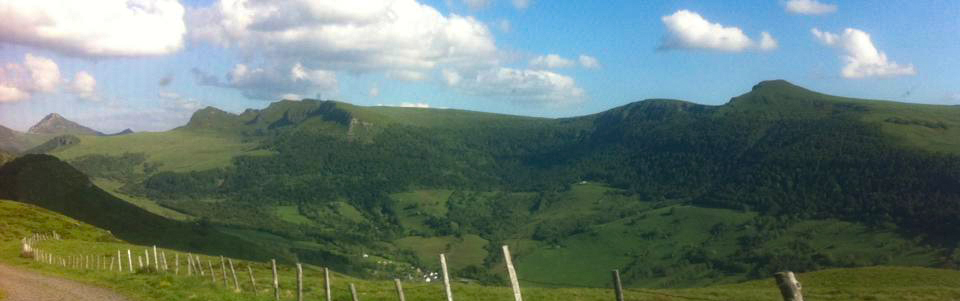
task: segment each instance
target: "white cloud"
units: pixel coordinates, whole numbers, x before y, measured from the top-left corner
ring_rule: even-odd
[[[51,59],[33,55],[28,53],[25,56],[24,64],[28,71],[32,80],[32,87],[30,90],[37,92],[51,92],[56,89],[60,82],[60,74],[58,65]]]
[[[395,107],[410,108],[432,108],[429,104],[421,102],[401,102],[399,105],[391,104],[378,103],[377,106]]]
[[[737,52],[751,49],[768,50],[775,48],[775,40],[767,33],[762,35],[761,39],[767,40],[758,44],[751,40],[739,27],[729,27],[716,23],[712,23],[697,13],[686,10],[680,10],[671,15],[660,18],[667,28],[668,34],[661,45],[661,49],[699,49]],[[774,47],[770,48],[771,42]]]
[[[61,82],[59,67],[53,60],[27,53],[24,58],[23,64],[13,63],[9,63],[0,67],[0,102],[14,102],[24,100],[30,98],[33,93],[47,93],[55,91]]]
[[[464,3],[471,9],[477,10],[478,9],[483,9],[489,7],[491,3],[491,0],[463,0]]]
[[[778,48],[778,42],[767,32],[761,32],[761,39],[758,46],[760,50],[768,51],[771,50]]]
[[[526,9],[532,4],[533,0],[512,0],[512,3],[515,8],[519,10],[524,10]]]
[[[10,86],[5,84],[0,84],[0,103],[6,103],[15,102],[29,98],[30,94],[14,86]]]
[[[516,69],[500,67],[479,71],[475,76],[464,78],[453,85],[471,94],[508,100],[519,104],[558,107],[582,102],[586,96],[585,92],[578,86],[573,78],[552,72],[543,70]]]
[[[183,48],[183,37],[186,32],[186,27],[183,21],[184,7],[176,0],[109,0],[87,1],[37,0],[5,0],[0,3],[0,43],[17,44],[45,48],[72,55],[92,57],[114,57],[157,55],[173,53]]]
[[[379,97],[380,95],[380,91],[378,87],[371,87],[368,93],[368,96],[374,98]]]
[[[95,79],[92,75],[85,71],[80,71],[76,73],[73,81],[70,86],[70,90],[82,99],[96,101],[100,99],[96,92],[96,87],[97,83]]]
[[[457,85],[462,79],[461,75],[457,72],[458,71],[448,69],[444,69],[443,71],[442,69],[442,75],[444,79],[444,80],[448,85],[453,86]]]
[[[406,102],[402,102],[399,106],[401,107],[408,108],[430,108],[430,105],[426,103],[417,102],[417,103]]]
[[[549,54],[545,56],[540,56],[536,57],[529,62],[529,66],[536,68],[547,68],[551,69],[564,68],[571,67],[575,65],[574,61],[567,59],[555,54]]]
[[[582,54],[581,54],[578,59],[580,64],[583,68],[592,69],[596,69],[601,67],[601,66],[598,60],[594,57]]]
[[[338,89],[338,83],[335,73],[325,70],[309,69],[298,63],[291,65],[276,65],[267,68],[259,67],[254,68],[243,64],[236,64],[232,70],[227,73],[225,81],[196,68],[192,70],[198,84],[239,89],[244,96],[251,99],[266,100],[291,99],[301,99],[305,97],[314,97],[321,93],[336,93]]]
[[[295,60],[310,68],[359,72],[422,72],[442,66],[488,66],[497,63],[498,52],[492,34],[485,24],[473,18],[452,14],[445,16],[432,7],[410,0],[373,0],[369,1],[305,0],[271,1],[221,0],[208,7],[190,11],[187,19],[192,28],[191,35],[195,39],[237,49],[245,55],[262,57],[272,61]]]
[[[871,77],[884,77],[908,75],[916,75],[916,70],[912,64],[904,66],[888,59],[885,53],[875,47],[869,34],[861,30],[850,28],[845,29],[843,33],[839,34],[821,31],[814,27],[811,31],[815,38],[827,46],[839,48],[844,53],[840,56],[846,64],[841,71],[843,77],[853,79]]]
[[[819,15],[832,13],[837,11],[837,5],[822,3],[816,0],[787,0],[785,7],[788,12],[796,14],[809,15]]]

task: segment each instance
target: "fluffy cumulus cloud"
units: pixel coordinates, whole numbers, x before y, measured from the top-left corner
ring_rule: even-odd
[[[796,14],[809,15],[819,15],[832,13],[837,11],[837,5],[822,3],[816,0],[789,0],[785,3],[785,7],[788,12]]]
[[[99,97],[96,92],[96,87],[97,83],[95,79],[92,75],[87,72],[83,71],[78,71],[75,76],[70,86],[70,91],[74,93],[80,98],[86,100],[99,100]]]
[[[660,49],[699,49],[737,52],[754,49],[768,51],[777,48],[777,41],[767,32],[761,32],[761,41],[757,43],[747,36],[741,29],[736,27],[724,26],[718,23],[712,23],[694,11],[680,10],[671,15],[660,18],[667,28],[668,32]]]
[[[262,55],[275,61],[293,57],[308,67],[329,70],[343,70],[355,72],[381,71],[386,72],[422,72],[443,65],[469,65],[497,63],[497,49],[492,34],[485,24],[473,18],[453,14],[445,16],[432,7],[410,0],[339,1],[335,0],[289,0],[277,1],[219,0],[211,6],[191,11],[188,16],[193,38],[225,47],[235,48],[246,54]]]
[[[268,68],[256,67],[251,67],[245,64],[237,64],[226,75],[224,81],[219,77],[197,68],[191,70],[197,84],[217,87],[238,89],[246,98],[261,100],[270,100],[285,99],[296,100],[312,97],[322,97],[322,94],[336,94],[338,90],[338,82],[335,73],[327,70],[309,69],[298,62],[291,65],[284,65],[278,64]]]
[[[458,81],[446,81],[451,85],[472,94],[487,97],[510,100],[518,104],[557,107],[565,106],[582,102],[586,97],[586,93],[578,86],[573,78],[545,70],[538,70],[516,69],[501,67],[497,67],[477,72],[471,76],[464,76],[457,74]]]
[[[14,102],[24,100],[30,98],[33,93],[47,93],[55,91],[61,83],[61,77],[58,65],[50,59],[34,55],[27,53],[22,64],[16,63],[8,63],[0,67],[0,102]]]
[[[569,59],[567,59],[555,54],[548,54],[548,55],[536,57],[529,62],[529,66],[536,68],[550,68],[548,69],[565,68],[575,66],[575,62]]]
[[[885,77],[909,75],[916,75],[916,70],[912,64],[902,65],[888,59],[885,53],[876,48],[869,34],[858,29],[848,28],[839,34],[821,31],[814,27],[811,31],[815,38],[825,45],[839,49],[842,53],[841,58],[846,64],[841,70],[842,77],[854,79],[872,77]]]
[[[0,3],[0,43],[24,45],[49,49],[71,55],[90,57],[124,57],[168,54],[182,49],[186,27],[183,20],[185,9],[177,0],[109,0],[87,1],[35,0],[5,0]]]
[[[580,64],[583,68],[592,69],[596,69],[601,67],[599,60],[598,60],[594,57],[586,55],[581,54],[578,59]]]
[[[762,50],[766,51],[773,50],[777,48],[778,48],[778,43],[770,34],[766,32],[762,32],[760,41],[758,45],[759,49]]]

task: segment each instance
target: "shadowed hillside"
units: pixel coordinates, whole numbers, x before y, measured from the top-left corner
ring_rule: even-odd
[[[216,253],[231,254],[232,256],[262,259],[272,256],[264,247],[244,243],[221,233],[205,223],[184,223],[171,221],[116,198],[93,185],[86,176],[67,164],[54,157],[46,155],[26,155],[0,167],[0,198],[14,200],[39,206],[110,231],[119,238],[129,242],[147,245],[153,244],[176,248]]]

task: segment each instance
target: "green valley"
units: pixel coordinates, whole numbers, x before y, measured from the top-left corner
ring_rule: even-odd
[[[210,107],[196,112],[188,124],[167,132],[106,136],[76,135],[76,142],[49,148],[48,153],[70,165],[44,157],[24,157],[3,167],[17,183],[0,185],[0,196],[34,202],[117,233],[119,221],[101,222],[81,208],[59,206],[77,196],[25,188],[60,179],[52,172],[28,177],[24,165],[38,164],[52,170],[80,170],[70,186],[99,185],[79,195],[134,205],[166,223],[204,228],[248,244],[254,251],[229,255],[261,260],[267,250],[285,255],[286,259],[327,266],[356,277],[387,278],[408,276],[413,267],[436,271],[438,253],[450,254],[455,276],[486,284],[503,284],[505,277],[499,245],[511,245],[525,285],[544,287],[606,287],[611,269],[621,269],[626,285],[633,288],[694,287],[735,284],[787,269],[799,272],[881,265],[956,268],[959,264],[957,232],[960,224],[960,108],[835,97],[810,91],[783,81],[765,81],[720,107],[666,99],[644,100],[587,116],[551,119],[440,109],[357,106],[335,101],[279,101],[263,109],[234,114]],[[192,250],[209,247],[147,237],[167,247]],[[382,260],[400,263],[403,269],[382,268]]]

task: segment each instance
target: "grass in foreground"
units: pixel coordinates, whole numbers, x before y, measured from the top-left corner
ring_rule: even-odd
[[[270,273],[269,264],[234,260],[242,292],[234,292],[232,276],[228,285],[224,285],[218,257],[203,256],[205,277],[186,277],[185,253],[180,253],[181,267],[179,275],[141,270],[132,274],[124,262],[124,272],[115,271],[70,269],[19,258],[19,238],[34,232],[58,231],[65,239],[60,241],[46,241],[38,243],[39,248],[55,254],[82,253],[86,255],[111,257],[119,250],[131,249],[136,256],[142,256],[146,248],[117,241],[107,232],[34,206],[0,200],[0,233],[4,234],[0,243],[0,260],[7,264],[110,288],[138,300],[272,300],[273,290],[269,287]],[[800,274],[799,279],[804,285],[805,296],[813,300],[950,300],[960,298],[960,272],[940,269],[897,267],[873,267],[854,269],[839,269]],[[687,289],[628,289],[625,294],[627,300],[779,300],[779,293],[771,278],[737,284]],[[348,283],[355,283],[362,300],[397,300],[392,281],[374,281],[357,279],[334,273],[332,285],[335,300],[346,300],[350,298]],[[523,293],[526,300],[612,300],[613,294],[610,289],[594,288],[558,288],[524,287]],[[457,300],[512,300],[511,288],[483,286],[456,281],[452,287]],[[443,290],[439,283],[404,282],[407,299],[412,300],[443,300]],[[324,300],[322,268],[306,266],[304,284],[305,300]],[[279,270],[282,300],[295,299],[295,272],[292,266],[281,266]],[[247,266],[251,266],[257,280],[258,289],[255,296],[246,271]],[[175,250],[164,250],[170,269],[174,268]],[[215,280],[211,280],[207,263],[214,263]]]

